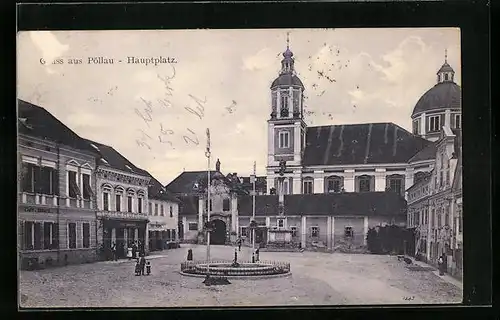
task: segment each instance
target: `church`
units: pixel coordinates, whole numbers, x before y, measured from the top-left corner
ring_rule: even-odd
[[[251,238],[250,226],[252,219],[256,227],[255,240],[264,246],[269,242],[270,232],[290,231],[292,241],[303,247],[320,246],[333,251],[338,244],[348,241],[357,248],[366,245],[366,236],[369,228],[386,224],[407,225],[407,205],[404,191],[433,171],[436,155],[436,145],[443,127],[459,128],[461,111],[460,88],[454,81],[454,71],[446,61],[437,73],[437,84],[421,97],[412,113],[413,133],[393,123],[342,124],[323,126],[307,126],[304,120],[304,85],[296,73],[293,54],[288,45],[283,53],[280,72],[270,87],[270,115],[267,121],[268,132],[266,177],[257,177],[260,192],[256,193],[255,203],[246,177],[237,177],[236,173],[223,175],[219,159],[214,171],[210,171],[211,181],[217,181],[219,188],[213,203],[208,204],[206,192],[207,171],[184,172],[165,187],[181,198],[179,217],[180,238],[186,241],[203,241],[204,227],[207,217],[207,208],[210,204],[211,220],[216,221],[212,239],[220,244],[232,241],[237,237]],[[282,201],[278,194],[283,194]]]

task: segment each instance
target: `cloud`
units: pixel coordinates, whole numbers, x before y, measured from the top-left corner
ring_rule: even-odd
[[[45,59],[46,72],[52,74],[57,72],[52,66],[53,61],[57,58],[61,58],[65,52],[69,50],[69,46],[61,44],[53,33],[49,31],[32,31],[28,33],[32,41],[41,52],[41,58]]]
[[[272,51],[268,48],[264,48],[259,51],[255,54],[242,59],[243,63],[243,70],[258,71],[267,68],[273,64],[274,60]]]

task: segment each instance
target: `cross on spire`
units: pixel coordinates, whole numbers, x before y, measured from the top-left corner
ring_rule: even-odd
[[[447,61],[447,49],[445,49],[445,64]]]
[[[287,41],[286,39],[287,43],[287,49],[289,49],[289,36],[290,32],[287,32]]]

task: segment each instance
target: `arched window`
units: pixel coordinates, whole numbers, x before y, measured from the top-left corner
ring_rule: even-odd
[[[122,209],[122,200],[124,192],[125,191],[123,187],[119,186],[115,188],[115,211],[120,212]]]
[[[313,178],[309,177],[305,177],[303,180],[303,194],[313,194],[314,192],[314,183]]]
[[[128,190],[127,188],[127,212],[131,212],[135,211],[133,209],[134,202],[133,200],[135,196],[135,192],[133,189],[129,188]]]
[[[287,91],[286,90],[282,90],[280,93],[280,116],[283,117],[288,117],[289,115],[289,95]]]
[[[140,190],[137,193],[138,198],[137,199],[137,211],[138,213],[142,213],[143,209],[144,201],[145,194],[144,191]]]
[[[403,175],[395,174],[393,175],[387,176],[386,185],[386,189],[389,191],[398,193],[399,195],[403,195],[405,190],[404,186],[404,182],[405,178]]]
[[[337,176],[330,176],[326,178],[325,179],[325,192],[328,193],[336,193],[341,192],[341,191],[343,187],[343,177]]]
[[[357,191],[360,192],[369,192],[373,190],[373,177],[368,175],[362,175],[357,177]]]
[[[103,203],[103,207],[102,205],[103,211],[109,211],[110,209],[110,199],[112,191],[112,189],[111,185],[107,184],[103,184],[102,186],[103,194],[102,193],[103,199],[102,197]]]

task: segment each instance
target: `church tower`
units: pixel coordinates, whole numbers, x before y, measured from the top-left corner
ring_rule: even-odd
[[[306,125],[304,121],[303,106],[304,102],[303,93],[305,89],[301,81],[296,74],[294,66],[294,61],[293,54],[289,47],[289,39],[287,34],[287,46],[284,52],[279,75],[272,83],[271,88],[271,113],[268,122],[268,160],[267,167],[268,177],[273,176],[275,171],[279,171],[279,163],[282,159],[286,161],[287,172],[286,176],[293,177],[293,171],[298,171],[301,167],[303,151],[305,146]],[[285,193],[291,193],[292,186],[290,182],[290,186],[285,188]],[[275,183],[268,180],[268,188],[272,188]]]

